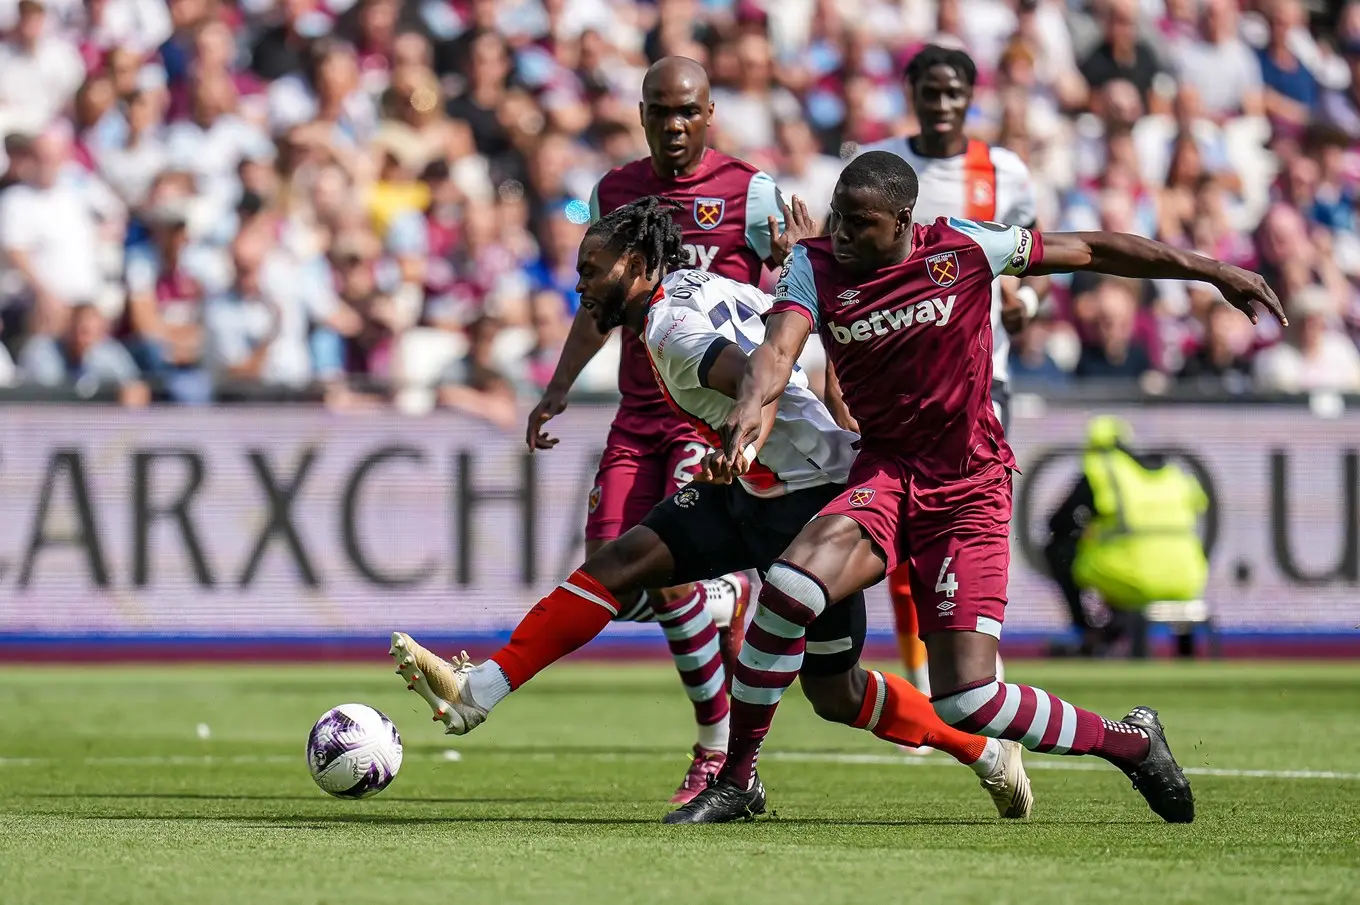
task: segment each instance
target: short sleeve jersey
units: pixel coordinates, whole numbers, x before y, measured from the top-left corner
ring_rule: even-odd
[[[764,340],[763,316],[770,308],[772,297],[747,284],[700,271],[688,270],[669,274],[656,293],[648,313],[644,337],[656,379],[670,404],[712,444],[717,445],[717,431],[735,405],[732,399],[707,385],[708,370],[726,347],[735,345],[748,354]],[[773,496],[810,487],[845,482],[855,455],[856,433],[840,429],[822,402],[812,393],[803,370],[796,368],[780,399],[775,424],[743,484],[747,491],[758,496]]]
[[[771,251],[768,217],[774,216],[783,228],[775,182],[769,175],[742,161],[709,148],[695,173],[668,179],[657,175],[647,157],[612,170],[599,181],[591,198],[591,222],[624,205],[649,195],[660,195],[680,203],[681,209],[673,215],[683,231],[689,267],[750,284],[757,283]],[[618,384],[622,398],[614,426],[663,440],[669,439],[677,424],[657,386],[642,342],[624,331]]]
[[[1036,223],[1037,194],[1032,176],[1025,162],[1012,151],[971,141],[965,154],[944,158],[925,157],[917,153],[908,137],[897,137],[862,148],[860,154],[874,149],[887,151],[905,159],[918,174],[918,200],[913,213],[918,223],[929,223],[940,217],[955,217],[985,221],[995,221],[1032,229]],[[993,284],[991,314],[994,336],[993,372],[996,380],[1008,382],[1010,338],[1001,323],[1002,298],[999,285]]]
[[[927,226],[913,225],[909,254],[902,262],[868,274],[849,274],[834,261],[829,237],[806,240],[795,247],[782,272],[771,312],[795,311],[807,317],[819,334],[839,378],[846,404],[859,425],[864,447],[906,459],[917,473],[934,481],[955,481],[997,461],[1013,469],[1015,461],[989,400],[992,369],[991,283],[1000,274],[1023,276],[1042,259],[1042,235],[1024,227],[942,218]]]

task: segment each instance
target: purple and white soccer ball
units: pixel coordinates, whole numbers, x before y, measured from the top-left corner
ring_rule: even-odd
[[[403,760],[402,742],[396,727],[386,715],[366,705],[351,703],[341,705],[325,713],[312,728],[306,750],[309,769],[314,780],[323,791],[338,798],[357,799],[371,796],[385,789],[397,775]]]

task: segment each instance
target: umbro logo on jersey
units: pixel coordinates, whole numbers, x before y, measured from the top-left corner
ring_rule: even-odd
[[[941,615],[947,615],[957,606],[954,602],[946,600],[937,604],[937,609]]]
[[[860,295],[860,290],[847,290],[838,295],[837,298],[842,301],[842,307],[851,303]]]
[[[876,336],[883,336],[918,324],[942,327],[949,323],[956,298],[955,294],[943,299],[935,298],[894,310],[875,311],[867,317],[858,319],[845,326],[829,322],[825,325],[836,341],[843,344],[859,341],[867,341]]]

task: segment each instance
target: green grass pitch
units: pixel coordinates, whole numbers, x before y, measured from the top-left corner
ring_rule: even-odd
[[[691,739],[688,708],[673,673],[661,666],[564,666],[541,676],[465,740],[442,737],[421,701],[380,663],[369,667],[0,668],[0,902],[4,905],[456,903],[460,905],[662,903],[1066,903],[1312,903],[1360,901],[1360,665],[1166,664],[1013,664],[1009,673],[1115,717],[1139,702],[1159,707],[1182,765],[1192,769],[1200,816],[1192,826],[1168,826],[1155,819],[1117,771],[1086,759],[1029,757],[1036,796],[1034,820],[1002,824],[968,771],[939,757],[910,758],[860,732],[819,722],[791,691],[763,751],[762,768],[775,816],[750,824],[681,829],[659,825]],[[310,781],[301,750],[312,722],[328,707],[353,700],[389,713],[403,733],[407,761],[394,785],[373,800],[350,802],[328,799]]]

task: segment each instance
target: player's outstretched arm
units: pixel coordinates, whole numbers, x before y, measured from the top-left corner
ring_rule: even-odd
[[[577,311],[571,329],[552,377],[541,400],[528,417],[525,440],[530,450],[551,448],[557,444],[558,438],[549,436],[542,428],[547,421],[559,414],[567,407],[567,396],[583,370],[604,345],[607,335],[600,333],[589,313],[583,308]]]
[[[1088,271],[1133,278],[1202,281],[1215,285],[1229,303],[1248,316],[1254,324],[1259,320],[1254,305],[1259,303],[1283,324],[1287,323],[1280,301],[1260,275],[1210,258],[1173,248],[1162,243],[1127,234],[1110,232],[1044,233],[1042,259],[1028,269],[1028,273],[1037,275],[1078,271]]]
[[[807,316],[797,311],[780,311],[767,318],[765,339],[748,357],[733,408],[722,431],[724,451],[729,461],[736,462],[736,455],[759,436],[762,410],[765,405],[776,402],[786,387],[811,330],[811,322]]]

